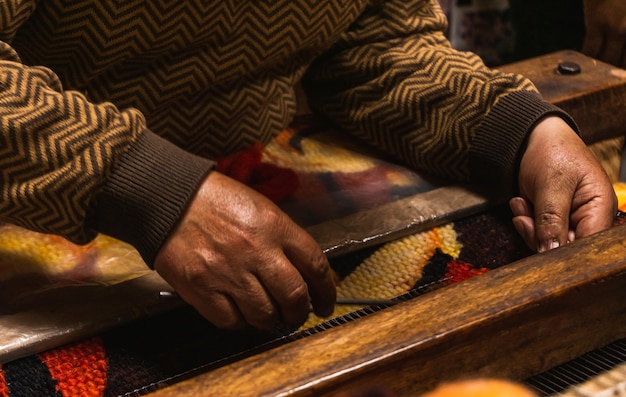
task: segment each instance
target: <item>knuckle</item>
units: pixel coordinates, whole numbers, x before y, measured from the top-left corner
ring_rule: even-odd
[[[229,303],[229,299],[223,295],[219,294],[211,294],[201,298],[192,305],[199,311],[201,315],[218,328],[232,330],[242,329],[246,325],[245,321],[235,306]]]
[[[260,305],[256,308],[254,313],[255,317],[254,321],[255,325],[260,327],[267,328],[273,326],[277,321],[277,315],[276,310],[274,306],[271,302],[267,302]]]
[[[330,266],[328,261],[326,257],[322,254],[318,254],[312,257],[315,258],[311,262],[311,272],[313,277],[317,279],[322,279],[328,276],[330,270]]]
[[[292,325],[302,323],[308,317],[310,306],[310,299],[307,286],[304,282],[299,282],[287,291],[287,293],[279,303],[281,316],[280,320]]]
[[[562,224],[563,220],[561,216],[555,213],[551,212],[544,212],[539,215],[538,220],[539,223],[546,226]]]
[[[300,305],[304,302],[308,302],[309,298],[308,288],[305,283],[299,282],[291,289],[287,297],[287,305],[290,307],[296,307]]]
[[[264,222],[270,225],[282,225],[284,222],[286,217],[277,208],[271,207],[269,208],[268,208],[264,211],[263,216]]]
[[[199,267],[188,267],[185,272],[185,276],[186,282],[190,288],[196,291],[204,291],[205,293],[212,289],[211,286],[207,279],[207,274],[204,270]]]
[[[562,214],[559,210],[556,205],[552,204],[548,204],[537,216],[537,222],[541,225],[545,226],[549,226],[556,225],[554,226],[562,225],[566,223],[566,219],[564,218]]]

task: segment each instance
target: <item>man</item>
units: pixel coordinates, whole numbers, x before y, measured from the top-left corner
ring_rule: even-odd
[[[478,56],[453,50],[445,38],[446,20],[435,0],[360,0],[321,2],[316,0],[147,2],[134,0],[124,2],[8,0],[0,3],[0,167],[2,171],[0,219],[42,232],[59,234],[81,244],[101,232],[133,244],[147,261],[196,309],[218,327],[237,328],[249,325],[266,329],[280,323],[296,326],[305,321],[311,304],[319,316],[331,314],[336,297],[331,270],[317,243],[264,196],[213,170],[211,158],[226,155],[258,141],[265,143],[290,121],[296,106],[293,86],[302,80],[310,106],[322,117],[330,119],[344,131],[358,137],[415,168],[457,180],[495,183],[510,192],[519,187],[520,198],[511,201],[516,225],[530,246],[543,252],[610,226],[617,201],[605,174],[577,135],[574,121],[561,110],[541,100],[532,84],[521,76],[507,75],[485,68]]]

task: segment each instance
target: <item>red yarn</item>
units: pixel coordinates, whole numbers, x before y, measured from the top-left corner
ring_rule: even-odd
[[[448,281],[449,284],[451,284],[465,280],[470,278],[474,276],[482,274],[490,270],[486,268],[474,268],[471,264],[456,260],[451,260],[447,265],[446,273],[444,279]]]
[[[56,388],[65,397],[99,397],[103,396],[106,384],[107,364],[103,343],[100,338],[95,337],[84,341],[42,353],[38,356],[44,364],[48,367],[51,377],[58,382]]]
[[[248,149],[237,152],[227,157],[218,160],[216,170],[242,183],[247,184],[251,181],[254,169],[261,163],[263,147],[259,142]]]
[[[255,168],[250,186],[267,197],[275,203],[279,203],[293,193],[299,187],[299,179],[297,174],[292,170],[265,163],[261,163]]]
[[[8,386],[5,379],[3,369],[2,371],[2,367],[0,364],[0,397],[9,397],[9,391]]]
[[[246,150],[238,152],[230,156],[218,160],[216,170],[236,180],[249,186],[267,197],[275,203],[279,203],[295,191],[298,187],[298,175],[292,170],[276,166],[272,164],[262,163],[262,157],[263,147],[259,142]]]

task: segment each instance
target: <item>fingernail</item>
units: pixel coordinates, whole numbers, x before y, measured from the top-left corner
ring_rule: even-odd
[[[180,297],[176,292],[172,291],[159,291],[158,295],[160,298],[169,299],[180,299]]]
[[[555,238],[551,239],[553,240],[546,241],[540,244],[537,251],[540,253],[549,250],[559,248],[560,244],[558,240]]]
[[[568,243],[570,243],[574,241],[575,241],[575,232],[572,230],[571,229],[568,233]]]
[[[512,213],[516,216],[523,215],[524,211],[523,205],[523,201],[522,199],[518,197],[514,197],[509,201],[509,205]]]

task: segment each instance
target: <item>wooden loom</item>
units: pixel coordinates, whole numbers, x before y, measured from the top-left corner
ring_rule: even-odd
[[[306,396],[331,395],[368,386],[387,386],[400,396],[415,396],[430,389],[440,382],[461,377],[490,376],[524,379],[626,336],[626,238],[626,224],[550,252],[538,254],[463,282],[446,287],[319,333],[238,360],[155,392],[153,396],[242,396],[283,395]],[[572,52],[564,51],[500,68],[524,74],[532,79],[546,98],[571,113],[579,123],[585,140],[589,144],[623,134],[626,117],[626,72]],[[338,254],[383,241],[388,241],[483,209],[502,198],[460,187],[442,189],[406,200],[328,225],[320,225],[309,230],[330,254]],[[376,241],[341,235],[360,222],[366,222]],[[377,230],[377,220],[389,215],[406,220],[395,228]],[[572,62],[580,66],[581,73],[568,74],[572,65],[562,62]],[[457,308],[448,303],[465,300],[466,305]],[[430,214],[424,219],[425,209]]]
[[[533,257],[458,285],[445,288],[317,334],[235,360],[162,391],[158,395],[311,395],[330,394],[356,386],[382,383],[403,394],[413,395],[434,385],[448,377],[484,374],[522,378],[550,367],[609,341],[623,337],[623,323],[611,317],[620,313],[622,272],[626,267],[619,236],[624,231],[578,242],[555,253]],[[30,311],[0,314],[0,362],[6,362],[96,334],[117,325],[180,307],[180,301],[158,299],[158,292],[170,288],[155,273],[113,286],[93,286],[71,289],[65,294],[52,294]],[[466,186],[446,186],[371,210],[308,228],[329,256],[335,256],[414,233],[479,212],[503,199],[488,191]],[[621,112],[625,99],[626,72],[572,52],[562,52],[501,68],[525,74],[534,81],[547,99],[569,111],[577,120],[588,144],[622,135],[624,119]],[[471,292],[484,306],[448,307],[447,300]],[[564,62],[575,62],[583,71],[578,74],[558,74],[554,71]],[[425,314],[434,310],[443,314],[436,323]],[[597,299],[598,306],[586,307],[586,299]],[[524,359],[502,359],[512,357],[523,353]],[[585,323],[586,332],[574,328]],[[577,341],[588,333],[591,338]],[[289,373],[280,372],[289,367]]]

